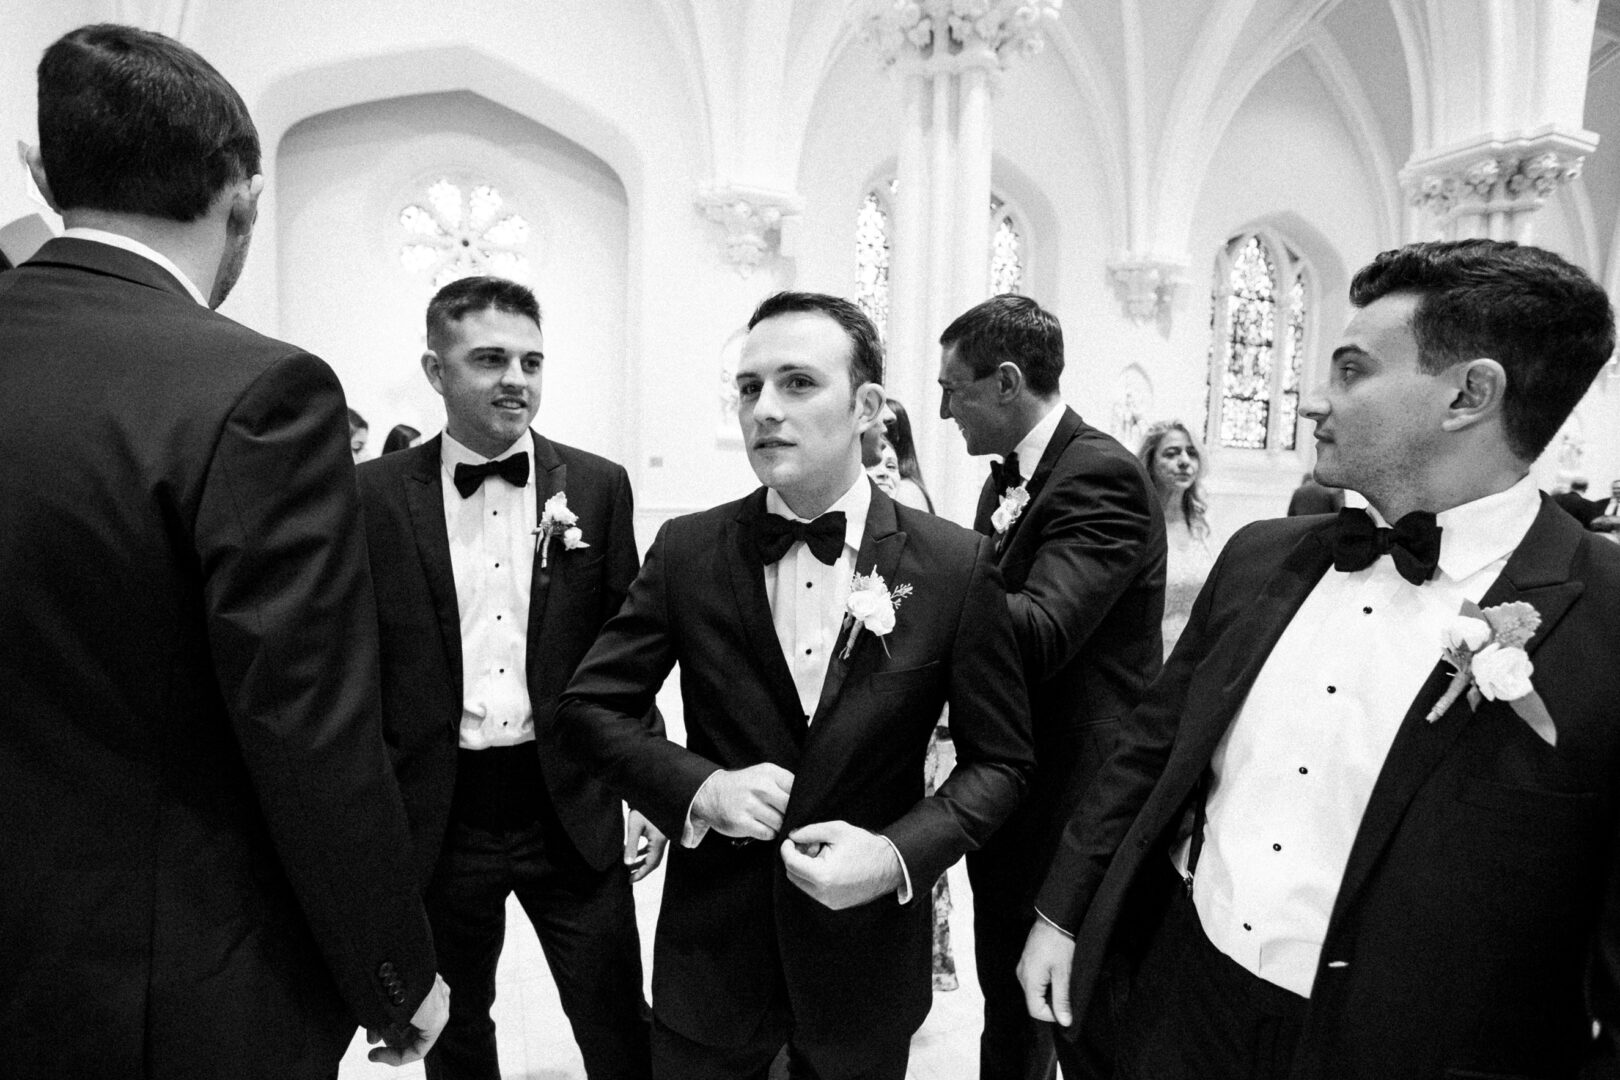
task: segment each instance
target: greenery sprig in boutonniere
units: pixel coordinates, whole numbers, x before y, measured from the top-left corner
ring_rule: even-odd
[[[565,550],[590,547],[582,538],[582,531],[578,526],[578,516],[568,507],[564,491],[550,496],[543,507],[539,523],[533,532],[536,538],[536,550],[540,557],[542,570],[547,567],[549,541],[554,536],[560,536]]]
[[[1505,701],[1549,746],[1556,746],[1556,726],[1530,680],[1534,667],[1525,649],[1542,619],[1530,603],[1514,602],[1483,609],[1466,600],[1461,611],[1442,631],[1443,659],[1456,669],[1448,689],[1426,716],[1428,723],[1436,722],[1467,689],[1471,706],[1477,709],[1480,698]]]
[[[852,579],[850,592],[846,602],[846,625],[851,624],[841,658],[848,660],[860,630],[864,628],[877,636],[888,654],[887,644],[883,639],[895,628],[896,612],[902,601],[912,593],[913,585],[901,584],[890,589],[875,570],[867,575],[855,574]]]

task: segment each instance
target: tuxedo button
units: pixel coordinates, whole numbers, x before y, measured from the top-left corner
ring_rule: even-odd
[[[382,979],[389,979],[396,975],[396,967],[390,962],[385,961],[378,966],[377,973],[378,977]]]
[[[396,1007],[403,1005],[406,999],[405,993],[401,990],[395,990],[389,997],[389,1001]]]
[[[1148,837],[1142,836],[1137,838],[1137,847],[1140,849],[1146,849],[1149,845]]]

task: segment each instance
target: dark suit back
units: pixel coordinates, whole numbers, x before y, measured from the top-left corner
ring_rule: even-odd
[[[378,1027],[403,1019],[384,961],[419,1002],[435,970],[421,909],[408,888],[404,820],[379,739],[373,601],[347,447],[344,400],[332,371],[310,355],[252,332],[195,304],[172,277],[144,258],[89,241],[57,240],[0,281],[0,500],[0,709],[0,1021],[11,1035],[6,1064],[12,1075],[318,1075],[334,1066],[358,1019]]]
[[[1535,523],[1481,603],[1529,602],[1543,619],[1529,646],[1535,685],[1557,727],[1557,746],[1547,746],[1505,702],[1459,700],[1434,724],[1424,719],[1450,679],[1440,662],[1406,714],[1364,813],[1330,920],[1295,1070],[1297,1077],[1434,1078],[1456,1075],[1572,1075],[1589,1041],[1588,1004],[1611,1032],[1620,1026],[1616,973],[1620,966],[1620,873],[1614,840],[1620,807],[1620,730],[1613,704],[1620,692],[1620,615],[1610,600],[1620,588],[1620,554],[1544,501]],[[1040,910],[1065,926],[1078,927],[1072,995],[1078,1015],[1107,996],[1098,989],[1104,961],[1129,940],[1134,917],[1148,906],[1143,891],[1169,879],[1162,867],[1201,777],[1272,647],[1331,561],[1327,520],[1304,518],[1256,523],[1229,540],[1192,613],[1186,635],[1065,834],[1063,847],[1038,900]]]
[[[440,437],[419,446],[366,462],[358,470],[380,616],[384,729],[406,803],[421,882],[427,883],[443,842],[453,799],[463,686],[460,621],[443,506]],[[542,506],[551,495],[564,491],[590,546],[567,552],[555,541],[545,567],[535,558],[527,634],[527,679],[534,720],[535,742],[548,797],[577,851],[594,867],[602,870],[619,860],[624,840],[620,800],[559,748],[555,720],[556,701],[604,623],[617,611],[639,566],[634,540],[631,490],[625,469],[607,459],[535,436],[534,496]]]
[[[737,1045],[752,1035],[769,1009],[788,1002],[800,1039],[843,1044],[918,1027],[931,1004],[929,884],[960,855],[981,843],[1017,804],[1030,763],[1026,708],[1011,631],[986,544],[963,529],[875,493],[857,569],[877,568],[889,585],[912,584],[893,632],[880,642],[863,633],[847,662],[834,656],[814,720],[806,722],[772,623],[750,521],[765,512],[763,489],[748,499],[670,522],[662,529],[621,613],[606,628],[563,698],[560,719],[568,744],[673,839],[655,949],[654,1008],[660,1020],[689,1038],[714,1046]],[[770,761],[796,774],[781,834],[810,822],[840,820],[888,835],[907,862],[917,899],[904,907],[888,896],[846,911],[830,911],[787,882],[777,843],[737,843],[712,832],[693,850],[677,845],[693,795],[715,767],[739,768]],[[678,660],[689,748],[651,737],[633,721]],[[929,736],[948,696],[953,702],[959,768],[932,798],[923,799],[923,767]]]
[[[1016,831],[1024,842],[1013,857],[1028,888],[1020,903],[1027,907],[1064,826],[1084,789],[1113,748],[1119,724],[1161,668],[1166,546],[1162,509],[1140,461],[1113,438],[1086,423],[1068,408],[1027,484],[1032,499],[1000,544],[998,557],[1029,684],[1037,766],[1034,788],[1019,817],[1024,826],[1003,832],[996,845],[1009,844]],[[987,532],[997,497],[987,484],[980,503],[980,530]]]

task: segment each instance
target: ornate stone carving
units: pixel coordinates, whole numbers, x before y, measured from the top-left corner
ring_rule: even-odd
[[[1057,21],[1063,0],[857,0],[849,18],[858,32],[878,48],[886,67],[903,59],[926,61],[992,61],[1003,68],[1015,56],[1037,54],[1044,46],[1043,35],[1048,25]]]
[[[726,231],[722,249],[728,261],[736,267],[740,275],[747,277],[779,242],[784,219],[802,212],[802,200],[789,194],[733,185],[707,187],[698,194],[697,205],[709,219],[722,225]]]
[[[1176,289],[1183,283],[1186,264],[1178,261],[1159,259],[1128,258],[1109,263],[1108,270],[1118,295],[1128,315],[1138,323],[1153,321],[1170,309]]]
[[[1549,130],[1525,137],[1487,140],[1413,161],[1400,173],[1412,204],[1448,221],[1462,214],[1519,213],[1537,210],[1558,187],[1580,176],[1586,155],[1596,146],[1584,133],[1573,134]]]

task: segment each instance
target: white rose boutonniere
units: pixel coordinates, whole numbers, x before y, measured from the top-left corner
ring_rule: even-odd
[[[1530,680],[1535,668],[1524,648],[1542,621],[1538,612],[1529,603],[1517,602],[1482,609],[1471,602],[1464,603],[1463,611],[1442,630],[1443,659],[1456,669],[1449,687],[1425,718],[1435,723],[1466,689],[1475,708],[1480,698],[1505,701],[1549,746],[1556,746],[1556,726]]]
[[[875,571],[867,575],[855,574],[852,579],[850,592],[846,604],[846,624],[852,622],[841,657],[848,660],[858,635],[863,628],[877,636],[887,652],[887,644],[881,640],[894,630],[896,623],[896,612],[902,601],[913,592],[911,584],[901,584],[890,589],[880,575]]]
[[[1000,498],[999,506],[992,514],[991,523],[998,536],[1004,536],[1010,528],[1019,518],[1031,499],[1026,485],[1021,484],[1016,487],[1008,489]]]
[[[553,536],[560,536],[565,550],[590,547],[583,539],[583,532],[578,526],[578,516],[568,507],[565,493],[559,492],[547,499],[543,507],[539,523],[533,531],[535,537],[536,551],[540,555],[542,569],[547,568],[549,542]]]

